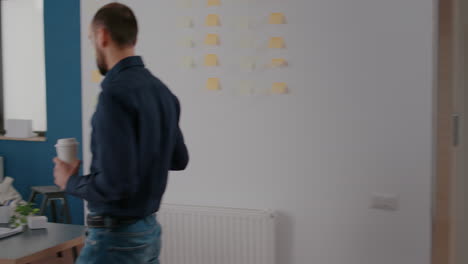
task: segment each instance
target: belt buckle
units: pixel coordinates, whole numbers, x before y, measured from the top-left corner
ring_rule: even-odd
[[[89,226],[97,228],[105,228],[107,225],[107,217],[105,217],[101,215],[88,215],[87,218],[87,222]]]
[[[92,221],[101,221],[105,218],[103,216],[99,215],[88,215],[87,218],[87,220]]]

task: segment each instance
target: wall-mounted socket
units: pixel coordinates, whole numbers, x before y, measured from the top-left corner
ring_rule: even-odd
[[[397,195],[379,194],[373,194],[371,200],[371,208],[374,209],[389,211],[397,211],[399,208],[399,199]]]

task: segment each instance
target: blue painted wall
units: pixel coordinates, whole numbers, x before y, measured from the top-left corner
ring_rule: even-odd
[[[76,137],[82,143],[81,108],[81,68],[80,35],[80,1],[72,0],[44,0],[45,39],[47,100],[47,119],[48,123],[47,142],[0,141],[0,155],[5,157],[5,174],[15,179],[14,185],[27,201],[31,186],[44,185],[53,185],[53,168],[52,159],[56,155],[54,146],[58,138]],[[83,224],[83,205],[82,201],[69,196],[73,224]]]

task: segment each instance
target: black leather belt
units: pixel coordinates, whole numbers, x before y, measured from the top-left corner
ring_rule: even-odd
[[[115,228],[126,225],[130,225],[142,219],[141,218],[129,217],[114,217],[110,216],[92,215],[88,215],[87,218],[87,226],[91,228]]]

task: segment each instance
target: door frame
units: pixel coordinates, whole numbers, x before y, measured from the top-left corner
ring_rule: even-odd
[[[454,176],[453,165],[453,129],[452,120],[454,109],[455,69],[456,15],[456,8],[457,0],[438,0],[437,46],[436,89],[435,95],[436,115],[435,113],[436,131],[435,161],[434,200],[432,246],[432,264],[453,264],[454,250],[454,238],[453,234],[454,226],[453,211],[452,213]]]

